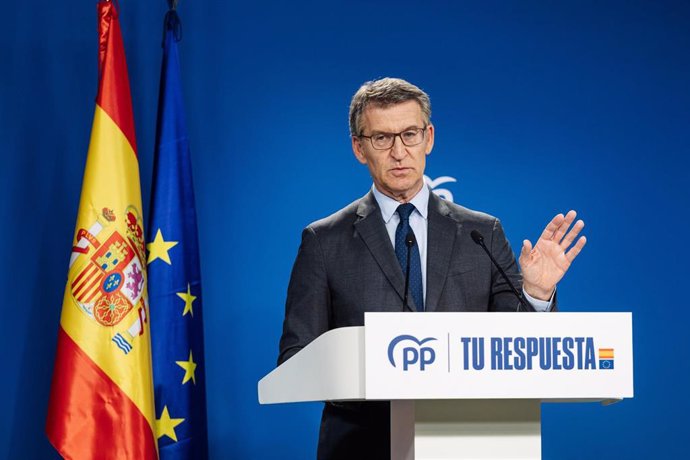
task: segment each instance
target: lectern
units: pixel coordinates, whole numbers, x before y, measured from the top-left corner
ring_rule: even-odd
[[[633,396],[632,313],[430,313],[365,313],[365,326],[335,329],[324,334],[262,379],[257,386],[260,404],[313,401],[344,401],[391,400],[391,456],[393,460],[450,459],[516,459],[541,458],[541,404],[545,402],[612,402]]]

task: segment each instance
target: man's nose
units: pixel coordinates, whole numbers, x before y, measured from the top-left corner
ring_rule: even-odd
[[[394,139],[393,145],[391,148],[391,154],[395,160],[400,160],[407,155],[406,147],[403,143],[400,135],[396,135]]]

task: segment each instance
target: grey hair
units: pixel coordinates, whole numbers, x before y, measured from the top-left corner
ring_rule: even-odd
[[[351,136],[358,136],[362,134],[361,119],[362,115],[367,107],[371,104],[380,107],[385,107],[413,100],[418,103],[422,111],[426,123],[430,123],[431,111],[431,105],[429,96],[422,90],[416,86],[404,80],[397,78],[387,78],[365,82],[358,90],[353,97],[350,105],[349,114],[349,126]]]

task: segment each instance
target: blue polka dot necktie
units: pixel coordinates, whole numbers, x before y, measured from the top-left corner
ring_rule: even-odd
[[[401,219],[396,230],[395,239],[395,252],[403,272],[403,276],[405,276],[407,265],[408,248],[406,242],[406,236],[410,233],[414,234],[410,226],[409,219],[411,214],[415,209],[414,205],[410,203],[406,203],[399,206],[396,211]],[[424,310],[423,289],[421,266],[421,262],[418,245],[415,236],[414,244],[411,248],[410,261],[409,292],[419,312]]]

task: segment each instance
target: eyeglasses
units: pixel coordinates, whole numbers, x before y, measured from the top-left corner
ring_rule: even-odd
[[[404,145],[409,147],[418,145],[424,141],[424,133],[428,126],[421,128],[410,128],[404,131],[396,133],[377,133],[370,136],[360,135],[357,137],[369,139],[374,149],[381,150],[387,150],[393,147],[396,137],[399,137]]]

